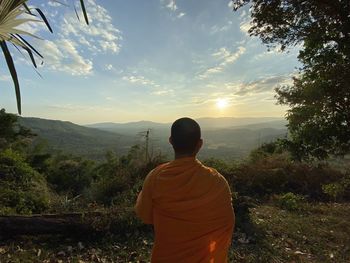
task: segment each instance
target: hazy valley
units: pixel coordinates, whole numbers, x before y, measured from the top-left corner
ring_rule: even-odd
[[[149,130],[149,148],[151,154],[161,153],[171,157],[172,150],[168,142],[171,123],[159,123],[148,121],[144,121],[124,123],[97,123],[84,126],[64,121],[35,118],[21,118],[20,123],[26,127],[30,128],[38,136],[35,140],[47,143],[52,151],[60,151],[84,156],[93,159],[102,159],[107,151],[112,150],[119,154],[126,154],[132,146],[138,144],[144,147],[146,139],[145,136],[147,130]],[[248,154],[251,150],[259,146],[263,143],[273,141],[274,139],[286,136],[287,132],[285,120],[280,118],[201,118],[197,120],[200,124],[202,128],[202,136],[205,142],[200,157],[205,158],[214,157],[228,159],[237,159],[242,158]]]

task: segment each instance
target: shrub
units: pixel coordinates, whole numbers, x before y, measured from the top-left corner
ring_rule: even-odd
[[[303,196],[294,194],[290,192],[283,195],[279,196],[277,200],[278,206],[282,208],[283,209],[290,211],[295,211],[300,210],[303,202],[305,200]]]
[[[280,194],[288,192],[306,196],[311,199],[316,200],[322,200],[329,199],[322,189],[322,185],[338,182],[343,179],[345,175],[341,172],[324,165],[314,166],[306,163],[292,162],[282,155],[277,155],[273,156],[269,156],[254,163],[243,163],[231,172],[233,173],[228,176],[233,183],[231,188],[243,195],[258,197],[267,197],[273,194]]]
[[[349,199],[350,197],[350,175],[348,174],[338,182],[323,185],[322,188],[323,192],[327,195],[334,201],[341,201],[345,199]]]
[[[3,213],[16,213],[21,214],[40,213],[49,207],[49,191],[44,177],[29,166],[19,154],[9,149],[8,149],[0,153],[0,203],[2,207],[0,210]]]
[[[74,196],[81,194],[85,188],[89,187],[92,181],[93,162],[79,158],[68,157],[60,160],[53,159],[52,163],[48,172],[47,178],[47,182],[59,193],[71,194]]]

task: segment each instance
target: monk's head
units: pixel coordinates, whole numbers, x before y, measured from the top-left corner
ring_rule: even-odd
[[[198,152],[202,146],[203,142],[201,138],[201,130],[199,124],[194,120],[190,118],[180,118],[173,123],[171,127],[171,136],[169,139],[169,141],[172,145],[176,155],[191,156],[195,156]]]

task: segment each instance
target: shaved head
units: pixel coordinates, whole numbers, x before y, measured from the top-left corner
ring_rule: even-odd
[[[190,118],[184,117],[186,118],[181,118],[177,120],[172,124],[171,129],[171,142],[176,153],[181,154],[191,154],[195,152],[197,148],[199,141],[201,141],[201,130],[199,124],[194,120]]]

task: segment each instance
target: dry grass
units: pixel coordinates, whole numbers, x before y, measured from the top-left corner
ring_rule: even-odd
[[[350,262],[350,203],[339,204],[315,203],[305,203],[300,211],[296,212],[285,211],[272,204],[266,204],[250,209],[252,221],[250,231],[252,235],[237,231],[230,253],[230,262],[338,262]],[[0,262],[114,262],[149,262],[152,244],[152,234],[145,232],[140,232],[138,230],[131,233],[126,233],[121,236],[113,236],[92,240],[75,240],[49,236],[33,237],[24,237],[14,240],[0,243]]]

